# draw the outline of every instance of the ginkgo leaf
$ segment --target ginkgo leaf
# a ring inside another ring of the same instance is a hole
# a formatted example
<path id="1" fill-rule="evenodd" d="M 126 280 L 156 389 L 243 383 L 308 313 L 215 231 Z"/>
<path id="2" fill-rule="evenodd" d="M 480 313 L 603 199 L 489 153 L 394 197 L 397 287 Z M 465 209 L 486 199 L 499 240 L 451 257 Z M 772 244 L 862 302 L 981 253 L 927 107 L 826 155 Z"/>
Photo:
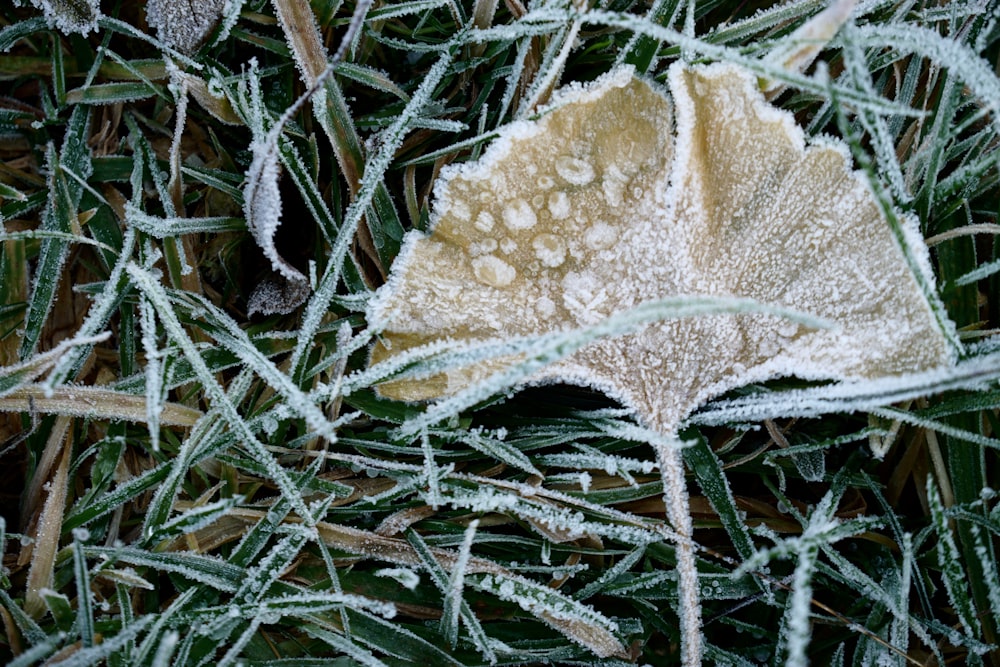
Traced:
<path id="1" fill-rule="evenodd" d="M 682 420 L 709 398 L 746 384 L 789 375 L 810 379 L 872 378 L 934 368 L 953 361 L 948 326 L 925 286 L 932 284 L 926 249 L 913 221 L 904 217 L 894 231 L 863 177 L 851 169 L 844 145 L 829 139 L 807 142 L 791 115 L 767 104 L 753 77 L 734 65 L 676 66 L 669 71 L 670 95 L 622 68 L 589 85 L 566 87 L 539 121 L 510 124 L 478 161 L 445 170 L 436 185 L 431 233 L 410 232 L 388 282 L 369 305 L 369 323 L 383 333 L 371 356 L 373 362 L 446 339 L 458 345 L 586 328 L 646 302 L 681 296 L 738 297 L 815 316 L 836 326 L 820 330 L 768 313 L 737 313 L 656 322 L 622 336 L 598 339 L 533 375 L 530 382 L 565 382 L 597 387 L 629 407 L 644 424 L 674 438 Z M 683 474 L 676 448 L 658 446 L 669 518 L 680 537 L 678 549 L 686 664 L 699 660 L 697 591 Z M 448 396 L 518 360 L 507 358 L 450 369 L 430 378 L 402 378 L 381 384 L 382 395 L 407 401 Z"/>
<path id="2" fill-rule="evenodd" d="M 808 146 L 791 116 L 765 103 L 748 75 L 731 65 L 694 68 L 674 67 L 670 73 L 672 100 L 624 68 L 586 88 L 569 88 L 542 120 L 509 125 L 480 161 L 448 170 L 437 183 L 432 233 L 411 232 L 389 279 L 369 308 L 369 321 L 383 332 L 372 361 L 437 340 L 478 341 L 581 328 L 647 301 L 680 295 L 740 296 L 809 313 L 839 325 L 833 330 L 810 330 L 767 315 L 746 314 L 664 322 L 623 337 L 599 341 L 541 372 L 534 380 L 565 381 L 598 387 L 636 411 L 644 421 L 669 434 L 700 403 L 731 388 L 782 375 L 838 379 L 882 376 L 935 367 L 952 359 L 946 338 L 865 181 L 849 167 L 844 147 L 828 139 Z M 452 393 L 485 375 L 482 368 L 458 368 L 436 378 L 388 382 L 379 387 L 383 396 L 421 401 Z M 926 264 L 926 253 L 911 220 L 903 220 L 909 244 Z"/>

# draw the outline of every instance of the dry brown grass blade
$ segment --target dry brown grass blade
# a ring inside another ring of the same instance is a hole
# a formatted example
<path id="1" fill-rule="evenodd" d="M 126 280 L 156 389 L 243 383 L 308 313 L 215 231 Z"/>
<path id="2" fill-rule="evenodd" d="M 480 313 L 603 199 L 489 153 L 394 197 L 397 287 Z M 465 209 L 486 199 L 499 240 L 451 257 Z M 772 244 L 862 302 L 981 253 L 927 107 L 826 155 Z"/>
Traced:
<path id="1" fill-rule="evenodd" d="M 24 648 L 21 642 L 20 632 L 13 618 L 9 612 L 5 607 L 0 607 L 0 619 L 2 619 L 4 632 L 10 647 L 11 651 L 14 656 L 18 656 L 23 652 Z"/>
<path id="2" fill-rule="evenodd" d="M 309 3 L 302 0 L 274 0 L 275 9 L 282 29 L 307 86 L 311 88 L 327 67 L 328 54 L 324 46 Z M 363 156 L 360 139 L 352 125 L 335 128 L 329 127 L 320 113 L 319 118 L 335 152 L 338 163 L 346 180 L 352 196 L 357 192 L 363 167 Z M 326 85 L 326 102 L 337 109 L 336 117 L 351 117 L 337 81 L 331 78 Z"/>
<path id="3" fill-rule="evenodd" d="M 43 453 L 36 466 L 30 482 L 23 496 L 21 511 L 22 525 L 30 525 L 35 516 L 43 494 L 43 487 L 48 483 L 53 467 L 60 458 L 63 452 L 63 445 L 70 423 L 70 417 L 60 417 L 55 422 L 49 434 Z M 31 551 L 27 550 L 22 553 L 22 559 Z"/>
<path id="4" fill-rule="evenodd" d="M 424 567 L 423 558 L 408 541 L 350 527 L 321 521 L 314 524 L 320 538 L 327 546 L 366 558 L 419 568 Z M 540 616 L 549 624 L 567 637 L 589 648 L 602 657 L 626 655 L 627 651 L 614 635 L 603 628 L 594 626 L 575 618 L 564 618 L 541 612 Z M 195 542 L 205 549 L 207 544 L 217 544 L 241 537 L 250 525 L 266 519 L 266 512 L 237 508 L 215 523 L 192 533 Z M 483 574 L 508 581 L 530 583 L 519 575 L 487 559 L 470 557 L 465 566 L 466 575 Z M 431 547 L 429 551 L 442 569 L 448 573 L 459 564 L 459 555 L 449 550 Z M 171 547 L 182 548 L 186 541 L 178 537 Z M 289 523 L 302 523 L 298 517 L 290 517 Z"/>
<path id="5" fill-rule="evenodd" d="M 30 567 L 27 580 L 24 610 L 30 616 L 38 618 L 45 612 L 46 605 L 41 593 L 44 589 L 51 588 L 53 581 L 53 571 L 60 538 L 67 495 L 68 475 L 72 454 L 72 445 L 64 440 L 69 424 L 69 417 L 60 417 L 52 432 L 59 435 L 58 439 L 53 439 L 47 446 L 47 450 L 51 445 L 62 446 L 62 454 L 57 468 L 48 486 L 48 494 L 39 519 L 35 533 Z"/>
<path id="6" fill-rule="evenodd" d="M 329 77 L 324 84 L 324 93 L 321 99 L 325 106 L 326 112 L 317 110 L 316 116 L 330 142 L 352 199 L 360 187 L 360 180 L 364 170 L 365 159 L 361 141 L 352 122 L 352 115 L 339 85 L 334 77 Z M 325 48 L 309 3 L 303 0 L 274 0 L 275 9 L 282 29 L 307 86 L 312 88 L 328 66 L 329 55 Z M 357 240 L 367 256 L 373 261 L 384 279 L 386 273 L 374 244 L 371 232 L 367 225 L 363 225 L 358 229 Z M 352 23 L 360 21 L 368 4 L 359 2 Z M 343 57 L 351 39 L 349 33 L 338 48 L 337 56 Z"/>
<path id="7" fill-rule="evenodd" d="M 29 412 L 100 419 L 121 420 L 144 423 L 147 418 L 145 397 L 98 387 L 76 386 L 64 386 L 48 389 L 40 384 L 28 384 L 8 393 L 0 398 L 0 411 L 15 412 Z M 160 423 L 166 426 L 191 427 L 203 414 L 199 410 L 175 403 L 165 403 L 160 414 Z"/>
<path id="8" fill-rule="evenodd" d="M 182 72 L 177 75 L 182 78 L 187 86 L 188 91 L 203 109 L 207 111 L 217 120 L 227 125 L 239 126 L 244 124 L 242 119 L 234 110 L 228 98 L 223 95 L 217 97 L 210 92 L 207 83 L 199 77 L 191 74 Z"/>
<path id="9" fill-rule="evenodd" d="M 28 269 L 25 240 L 9 240 L 2 243 L 3 263 L 0 276 L 7 291 L 6 298 L 9 303 L 27 302 L 30 294 L 30 273 Z M 0 339 L 0 365 L 6 366 L 18 362 L 19 357 L 18 351 L 20 340 L 18 336 L 7 336 Z"/>

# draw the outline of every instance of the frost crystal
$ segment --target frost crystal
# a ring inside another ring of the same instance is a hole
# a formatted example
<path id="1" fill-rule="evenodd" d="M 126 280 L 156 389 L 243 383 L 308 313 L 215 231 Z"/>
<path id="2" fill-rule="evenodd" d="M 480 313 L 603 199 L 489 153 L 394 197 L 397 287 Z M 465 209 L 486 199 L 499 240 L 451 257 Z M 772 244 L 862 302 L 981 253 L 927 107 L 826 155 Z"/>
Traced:
<path id="1" fill-rule="evenodd" d="M 414 590 L 420 582 L 420 576 L 412 570 L 407 568 L 384 568 L 375 571 L 375 575 L 381 577 L 388 577 L 394 579 L 409 590 Z"/>
<path id="2" fill-rule="evenodd" d="M 510 124 L 479 160 L 441 172 L 430 234 L 410 232 L 389 280 L 369 306 L 369 322 L 383 333 L 372 353 L 372 362 L 445 340 L 464 345 L 585 329 L 650 301 L 681 297 L 739 297 L 816 316 L 836 326 L 820 331 L 769 313 L 733 312 L 715 316 L 658 321 L 621 336 L 600 338 L 537 372 L 529 381 L 579 383 L 603 390 L 634 411 L 645 425 L 673 439 L 681 422 L 706 400 L 739 386 L 785 375 L 814 379 L 867 379 L 935 368 L 951 363 L 953 352 L 925 286 L 932 285 L 926 251 L 913 220 L 902 218 L 901 229 L 893 230 L 863 177 L 851 170 L 845 146 L 830 139 L 808 143 L 791 115 L 768 104 L 752 76 L 732 64 L 691 67 L 676 63 L 669 72 L 670 96 L 623 67 L 590 85 L 565 88 L 539 121 Z M 668 516 L 676 532 L 685 665 L 700 661 L 697 579 L 683 471 L 676 444 L 656 443 Z M 402 378 L 381 384 L 382 395 L 403 400 L 424 400 L 453 394 L 525 357 L 529 352 L 450 368 L 431 377 Z"/>

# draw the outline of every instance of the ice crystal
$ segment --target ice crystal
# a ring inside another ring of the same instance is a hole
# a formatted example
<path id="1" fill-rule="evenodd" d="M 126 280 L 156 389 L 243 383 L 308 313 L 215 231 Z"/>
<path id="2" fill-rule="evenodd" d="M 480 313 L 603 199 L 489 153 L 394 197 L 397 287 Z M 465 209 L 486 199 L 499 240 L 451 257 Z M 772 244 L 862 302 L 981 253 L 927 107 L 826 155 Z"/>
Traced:
<path id="1" fill-rule="evenodd" d="M 623 67 L 586 86 L 565 87 L 538 120 L 509 124 L 479 160 L 445 170 L 436 184 L 431 233 L 410 232 L 389 279 L 368 308 L 369 323 L 383 332 L 371 355 L 374 362 L 445 340 L 461 345 L 582 330 L 648 302 L 682 296 L 739 297 L 815 316 L 836 326 L 820 330 L 764 312 L 746 312 L 657 321 L 621 336 L 599 338 L 537 372 L 530 382 L 567 382 L 599 388 L 623 403 L 646 425 L 672 440 L 681 421 L 707 399 L 742 385 L 784 375 L 813 379 L 868 379 L 936 368 L 952 362 L 953 351 L 932 294 L 927 253 L 913 220 L 904 217 L 894 230 L 863 176 L 851 170 L 844 144 L 828 139 L 808 142 L 791 115 L 767 104 L 754 78 L 735 65 L 675 66 L 669 72 L 670 95 Z M 677 532 L 687 662 L 698 660 L 697 595 L 686 495 L 677 447 L 657 444 L 668 515 Z M 527 357 L 527 352 L 451 367 L 430 377 L 403 377 L 381 384 L 382 395 L 403 400 L 425 400 L 453 394 Z"/>

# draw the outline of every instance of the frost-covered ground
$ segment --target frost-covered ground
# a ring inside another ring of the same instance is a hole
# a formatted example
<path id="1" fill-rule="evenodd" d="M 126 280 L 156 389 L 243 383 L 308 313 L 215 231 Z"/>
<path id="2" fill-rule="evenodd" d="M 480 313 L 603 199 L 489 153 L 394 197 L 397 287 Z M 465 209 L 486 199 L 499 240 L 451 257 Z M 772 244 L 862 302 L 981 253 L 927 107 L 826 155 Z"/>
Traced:
<path id="1" fill-rule="evenodd" d="M 1000 505 L 995 497 L 1000 396 L 997 223 L 1000 206 L 1000 5 L 994 0 L 943 2 L 562 2 L 418 0 L 370 5 L 280 0 L 122 3 L 34 0 L 0 8 L 0 215 L 4 225 L 0 272 L 2 473 L 0 655 L 7 665 L 786 664 L 1000 664 Z"/>

